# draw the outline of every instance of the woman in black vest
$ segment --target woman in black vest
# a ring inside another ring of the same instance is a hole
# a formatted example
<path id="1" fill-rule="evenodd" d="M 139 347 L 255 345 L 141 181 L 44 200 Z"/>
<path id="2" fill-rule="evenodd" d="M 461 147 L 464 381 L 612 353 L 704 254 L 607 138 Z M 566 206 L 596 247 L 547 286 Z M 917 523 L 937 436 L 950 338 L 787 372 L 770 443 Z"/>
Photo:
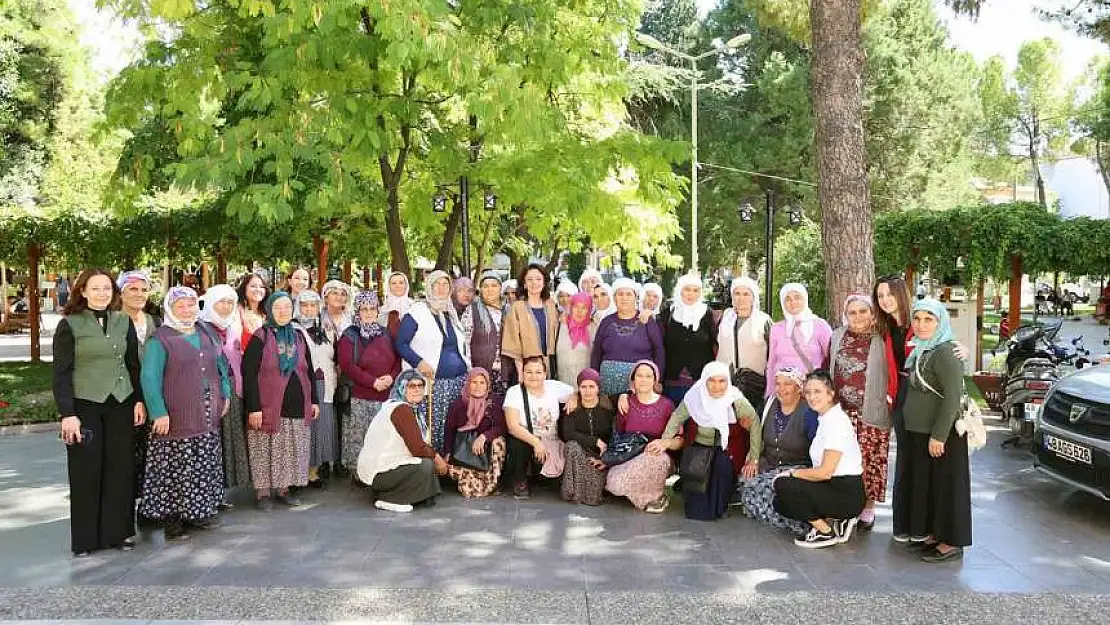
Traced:
<path id="1" fill-rule="evenodd" d="M 663 330 L 665 359 L 664 377 L 664 393 L 677 407 L 683 400 L 686 393 L 701 376 L 703 367 L 714 359 L 716 348 L 716 329 L 712 311 L 704 301 L 702 283 L 696 275 L 688 274 L 679 278 L 675 287 L 670 309 L 666 311 L 660 321 Z"/>
<path id="2" fill-rule="evenodd" d="M 133 323 L 125 313 L 109 311 L 118 303 L 119 291 L 110 274 L 100 269 L 87 269 L 78 277 L 53 339 L 54 375 L 53 388 L 56 403 L 62 416 L 61 437 L 66 444 L 71 506 L 71 548 L 76 557 L 87 557 L 91 551 L 111 547 L 127 550 L 134 548 L 134 473 L 135 443 L 134 428 L 145 421 L 145 409 L 140 396 L 138 343 Z"/>

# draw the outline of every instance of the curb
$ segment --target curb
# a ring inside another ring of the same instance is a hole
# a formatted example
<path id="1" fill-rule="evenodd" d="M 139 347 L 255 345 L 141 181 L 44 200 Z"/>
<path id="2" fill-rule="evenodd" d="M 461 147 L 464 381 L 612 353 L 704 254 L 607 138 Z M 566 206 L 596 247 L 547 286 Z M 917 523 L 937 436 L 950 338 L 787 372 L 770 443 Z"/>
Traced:
<path id="1" fill-rule="evenodd" d="M 59 422 L 48 422 L 46 423 L 23 424 L 19 425 L 0 426 L 0 437 L 39 433 L 56 431 L 59 426 Z"/>

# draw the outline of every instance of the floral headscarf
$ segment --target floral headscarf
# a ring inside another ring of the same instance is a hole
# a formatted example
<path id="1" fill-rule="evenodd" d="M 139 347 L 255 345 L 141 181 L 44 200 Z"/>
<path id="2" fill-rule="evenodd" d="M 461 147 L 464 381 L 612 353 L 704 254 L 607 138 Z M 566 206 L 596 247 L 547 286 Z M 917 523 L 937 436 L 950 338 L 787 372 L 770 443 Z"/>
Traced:
<path id="1" fill-rule="evenodd" d="M 409 369 L 401 372 L 395 382 L 390 394 L 391 401 L 409 405 L 414 413 L 423 438 L 427 441 L 429 437 L 429 420 L 420 416 L 427 413 L 427 406 L 428 380 L 415 369 Z M 408 402 L 405 395 L 407 386 L 412 380 L 419 380 L 424 382 L 424 393 L 419 402 L 414 404 Z"/>
<path id="2" fill-rule="evenodd" d="M 178 331 L 191 330 L 195 325 L 196 319 L 190 320 L 182 320 L 178 319 L 174 316 L 172 308 L 175 302 L 182 299 L 189 299 L 198 300 L 198 296 L 193 288 L 181 286 L 176 286 L 169 289 L 166 294 L 163 301 L 164 325 Z"/>
<path id="3" fill-rule="evenodd" d="M 363 340 L 367 340 L 384 335 L 384 328 L 377 320 L 372 323 L 366 323 L 362 321 L 360 312 L 363 307 L 368 307 L 379 309 L 379 315 L 378 319 L 381 319 L 381 315 L 378 297 L 374 291 L 362 291 L 355 296 L 354 303 L 355 312 L 354 323 L 359 327 L 359 334 Z"/>

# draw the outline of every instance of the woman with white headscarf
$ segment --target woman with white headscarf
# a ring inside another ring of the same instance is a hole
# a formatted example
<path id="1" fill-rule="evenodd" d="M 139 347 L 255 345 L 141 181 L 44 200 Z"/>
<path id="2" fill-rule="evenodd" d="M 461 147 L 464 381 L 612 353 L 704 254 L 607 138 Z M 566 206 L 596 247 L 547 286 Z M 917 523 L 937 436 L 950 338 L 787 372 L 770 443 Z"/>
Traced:
<path id="1" fill-rule="evenodd" d="M 338 465 L 340 458 L 340 438 L 334 406 L 334 397 L 338 379 L 338 373 L 335 360 L 337 337 L 333 339 L 325 329 L 322 322 L 321 297 L 313 291 L 305 288 L 294 300 L 295 322 L 311 352 L 312 362 L 315 369 L 312 375 L 320 408 L 319 416 L 310 423 L 311 440 L 308 481 L 310 487 L 319 488 L 331 473 L 332 465 Z"/>
<path id="2" fill-rule="evenodd" d="M 703 300 L 703 289 L 701 281 L 696 275 L 686 274 L 679 278 L 675 286 L 671 305 L 660 320 L 664 338 L 664 349 L 667 356 L 664 372 L 665 395 L 677 405 L 681 403 L 686 393 L 701 376 L 702 368 L 713 360 L 716 349 L 716 333 L 712 311 Z"/>
<path id="3" fill-rule="evenodd" d="M 442 456 L 446 454 L 444 447 L 444 428 L 448 409 L 461 395 L 467 373 L 470 367 L 469 345 L 451 299 L 451 280 L 445 272 L 437 270 L 428 274 L 426 282 L 426 300 L 414 302 L 400 324 L 395 341 L 395 348 L 409 368 L 416 368 L 432 385 L 429 390 L 433 416 L 432 445 Z"/>
<path id="4" fill-rule="evenodd" d="M 217 526 L 216 515 L 224 497 L 224 486 L 219 421 L 229 408 L 231 390 L 225 362 L 220 358 L 221 346 L 213 333 L 197 330 L 198 298 L 193 288 L 171 287 L 164 298 L 164 323 L 146 343 L 141 378 L 143 393 L 152 423 L 139 512 L 144 518 L 164 524 L 166 540 L 183 538 L 188 528 L 207 529 Z"/>
<path id="5" fill-rule="evenodd" d="M 578 281 L 578 291 L 592 295 L 597 286 L 604 283 L 602 275 L 596 270 L 591 268 L 587 268 L 581 274 Z"/>
<path id="6" fill-rule="evenodd" d="M 653 315 L 657 315 L 661 312 L 664 301 L 664 295 L 662 287 L 658 284 L 653 282 L 643 284 L 643 299 L 641 308 L 644 312 L 648 312 Z"/>
<path id="7" fill-rule="evenodd" d="M 600 323 L 600 321 L 616 312 L 617 307 L 615 301 L 615 289 L 609 285 L 604 283 L 598 283 L 590 293 L 594 304 L 594 310 L 593 317 L 594 321 Z M 627 283 L 634 293 L 634 297 L 638 298 L 638 290 L 634 282 L 629 279 L 622 278 L 617 280 L 614 284 L 623 280 L 622 284 Z"/>
<path id="8" fill-rule="evenodd" d="M 568 280 L 564 279 L 557 286 L 555 295 L 559 312 L 564 315 L 569 314 L 569 306 L 570 298 L 579 292 L 578 287 Z"/>
<path id="9" fill-rule="evenodd" d="M 828 360 L 832 329 L 826 321 L 816 316 L 809 307 L 808 292 L 804 285 L 797 283 L 786 283 L 780 290 L 780 301 L 785 319 L 772 325 L 769 340 L 769 349 L 764 396 L 768 397 L 773 393 L 775 384 L 773 372 L 784 366 L 792 366 L 807 374 L 819 368 L 824 368 Z"/>
<path id="10" fill-rule="evenodd" d="M 251 484 L 247 451 L 245 418 L 242 405 L 243 385 L 241 370 L 242 354 L 238 297 L 234 288 L 226 284 L 219 284 L 208 289 L 202 297 L 203 307 L 199 318 L 204 322 L 202 329 L 209 331 L 216 337 L 227 365 L 227 372 L 230 382 L 230 408 L 221 420 L 220 428 L 225 488 L 230 489 Z M 223 508 L 228 508 L 232 505 L 225 500 Z"/>
<path id="11" fill-rule="evenodd" d="M 410 295 L 410 286 L 408 278 L 403 272 L 393 271 L 387 279 L 385 300 L 380 309 L 379 313 L 381 317 L 382 325 L 388 329 L 391 335 L 395 336 L 401 321 L 407 313 L 414 301 Z"/>
<path id="12" fill-rule="evenodd" d="M 595 335 L 589 367 L 599 371 L 602 378 L 602 393 L 611 397 L 624 392 L 636 363 L 642 360 L 651 360 L 660 371 L 664 365 L 664 353 L 663 338 L 660 326 L 654 323 L 643 324 L 639 319 L 637 305 L 637 285 L 631 279 L 621 278 L 614 282 L 613 288 L 616 311 L 601 320 Z M 607 289 L 609 285 L 600 285 L 596 290 Z"/>
<path id="13" fill-rule="evenodd" d="M 686 518 L 702 520 L 714 520 L 724 516 L 734 491 L 737 478 L 746 462 L 758 461 L 760 450 L 758 432 L 753 432 L 752 425 L 758 421 L 756 412 L 740 391 L 730 384 L 728 367 L 721 362 L 709 362 L 702 370 L 700 378 L 686 394 L 681 404 L 672 415 L 663 434 L 662 440 L 670 450 L 687 448 L 684 454 L 694 453 L 694 447 L 713 449 L 708 472 L 700 475 L 684 474 L 682 479 Z M 692 418 L 695 427 L 682 427 Z"/>
<path id="14" fill-rule="evenodd" d="M 763 408 L 772 321 L 771 316 L 760 310 L 759 287 L 756 281 L 745 276 L 734 279 L 730 286 L 732 306 L 723 312 L 717 331 L 717 360 L 729 366 L 733 385 L 740 389 L 759 413 Z"/>

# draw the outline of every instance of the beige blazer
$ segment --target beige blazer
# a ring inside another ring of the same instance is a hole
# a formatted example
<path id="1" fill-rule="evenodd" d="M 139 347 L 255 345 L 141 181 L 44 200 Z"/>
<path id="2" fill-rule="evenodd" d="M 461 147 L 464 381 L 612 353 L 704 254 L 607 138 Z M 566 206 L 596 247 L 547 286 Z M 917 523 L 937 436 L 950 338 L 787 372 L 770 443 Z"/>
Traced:
<path id="1" fill-rule="evenodd" d="M 546 321 L 547 353 L 541 353 L 539 329 L 527 301 L 517 301 L 512 304 L 502 323 L 502 354 L 519 361 L 532 356 L 550 356 L 555 353 L 557 328 L 559 323 L 559 314 L 554 299 L 550 298 L 544 302 Z"/>

